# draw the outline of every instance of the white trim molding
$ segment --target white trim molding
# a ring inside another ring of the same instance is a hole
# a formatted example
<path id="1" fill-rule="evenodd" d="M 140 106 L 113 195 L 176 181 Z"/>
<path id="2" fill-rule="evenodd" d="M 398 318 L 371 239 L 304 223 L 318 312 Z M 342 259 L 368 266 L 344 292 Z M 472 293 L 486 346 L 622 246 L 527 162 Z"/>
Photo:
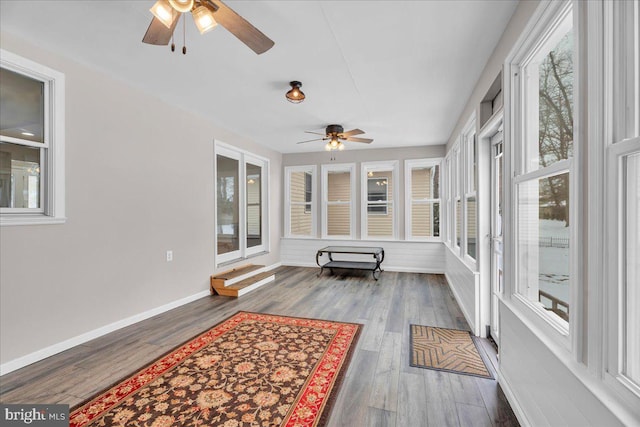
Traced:
<path id="1" fill-rule="evenodd" d="M 22 145 L 39 147 L 44 152 L 44 156 L 41 160 L 41 184 L 40 209 L 24 209 L 0 208 L 0 226 L 51 224 L 60 224 L 66 222 L 65 208 L 65 74 L 0 48 L 0 63 L 1 67 L 27 76 L 39 80 L 44 83 L 45 118 L 43 131 L 44 143 L 33 144 L 16 138 L 1 136 L 3 142 L 18 143 Z"/>

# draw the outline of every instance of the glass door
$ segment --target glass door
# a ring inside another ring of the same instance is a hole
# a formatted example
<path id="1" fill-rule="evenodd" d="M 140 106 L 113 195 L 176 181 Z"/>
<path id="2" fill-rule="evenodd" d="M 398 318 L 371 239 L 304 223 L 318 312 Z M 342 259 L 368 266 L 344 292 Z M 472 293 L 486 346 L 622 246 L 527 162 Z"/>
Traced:
<path id="1" fill-rule="evenodd" d="M 503 273 L 503 203 L 504 199 L 503 186 L 503 133 L 501 129 L 491 138 L 491 229 L 491 296 L 490 302 L 491 318 L 490 333 L 497 344 L 499 336 L 499 295 L 502 293 L 504 276 Z"/>

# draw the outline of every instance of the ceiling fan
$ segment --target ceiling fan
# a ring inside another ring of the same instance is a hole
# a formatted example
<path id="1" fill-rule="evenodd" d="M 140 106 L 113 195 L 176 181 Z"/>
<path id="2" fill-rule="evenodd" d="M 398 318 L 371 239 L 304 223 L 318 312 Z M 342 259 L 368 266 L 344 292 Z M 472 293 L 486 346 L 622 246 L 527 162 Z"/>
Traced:
<path id="1" fill-rule="evenodd" d="M 343 140 L 352 142 L 369 143 L 373 142 L 373 139 L 354 137 L 356 135 L 364 134 L 365 132 L 359 129 L 354 129 L 344 132 L 343 126 L 335 124 L 331 124 L 326 127 L 325 134 L 311 131 L 304 131 L 307 133 L 322 135 L 324 137 L 298 142 L 297 144 L 306 143 L 316 141 L 329 141 L 324 148 L 328 151 L 333 150 L 343 150 L 344 148 Z"/>
<path id="2" fill-rule="evenodd" d="M 154 16 L 142 40 L 145 43 L 156 45 L 167 45 L 171 39 L 179 19 L 183 13 L 191 12 L 196 25 L 201 34 L 211 30 L 219 23 L 257 54 L 264 53 L 273 46 L 274 42 L 220 0 L 158 0 L 150 10 Z M 186 53 L 186 48 L 183 48 L 183 53 Z"/>

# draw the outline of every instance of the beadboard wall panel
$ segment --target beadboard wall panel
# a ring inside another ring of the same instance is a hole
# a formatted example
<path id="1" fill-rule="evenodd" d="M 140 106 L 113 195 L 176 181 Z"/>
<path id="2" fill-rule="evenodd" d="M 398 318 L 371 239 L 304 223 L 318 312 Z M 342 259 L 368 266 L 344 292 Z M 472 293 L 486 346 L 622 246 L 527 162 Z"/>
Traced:
<path id="1" fill-rule="evenodd" d="M 383 247 L 385 251 L 385 258 L 381 268 L 390 271 L 437 273 L 442 274 L 445 270 L 444 245 L 440 242 L 377 241 L 370 240 L 364 241 L 320 239 L 306 239 L 285 238 L 281 240 L 281 248 L 282 265 L 316 267 L 316 254 L 318 250 L 326 246 L 337 246 L 342 245 Z M 347 259 L 356 260 L 370 261 L 372 257 L 368 256 L 349 255 Z M 337 254 L 334 259 L 345 259 L 347 255 L 343 254 L 341 258 Z"/>
<path id="2" fill-rule="evenodd" d="M 479 301 L 479 274 L 473 271 L 457 256 L 447 247 L 443 244 L 445 255 L 446 271 L 445 275 L 455 297 L 466 319 L 475 335 L 484 337 L 486 333 L 479 323 L 479 313 L 477 309 L 477 301 Z"/>

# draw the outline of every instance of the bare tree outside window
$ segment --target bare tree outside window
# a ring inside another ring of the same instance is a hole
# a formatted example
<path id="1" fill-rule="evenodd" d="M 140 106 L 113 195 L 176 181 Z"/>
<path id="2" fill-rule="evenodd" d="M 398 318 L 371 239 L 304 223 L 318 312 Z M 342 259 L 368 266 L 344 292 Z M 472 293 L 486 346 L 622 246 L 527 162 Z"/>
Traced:
<path id="1" fill-rule="evenodd" d="M 539 66 L 539 167 L 544 168 L 558 161 L 570 158 L 573 153 L 573 90 L 574 78 L 573 55 L 573 31 L 563 37 L 555 48 L 545 58 Z M 567 174 L 547 178 L 541 181 L 540 196 L 540 219 L 561 220 L 565 222 L 565 226 L 569 227 L 569 178 Z"/>

